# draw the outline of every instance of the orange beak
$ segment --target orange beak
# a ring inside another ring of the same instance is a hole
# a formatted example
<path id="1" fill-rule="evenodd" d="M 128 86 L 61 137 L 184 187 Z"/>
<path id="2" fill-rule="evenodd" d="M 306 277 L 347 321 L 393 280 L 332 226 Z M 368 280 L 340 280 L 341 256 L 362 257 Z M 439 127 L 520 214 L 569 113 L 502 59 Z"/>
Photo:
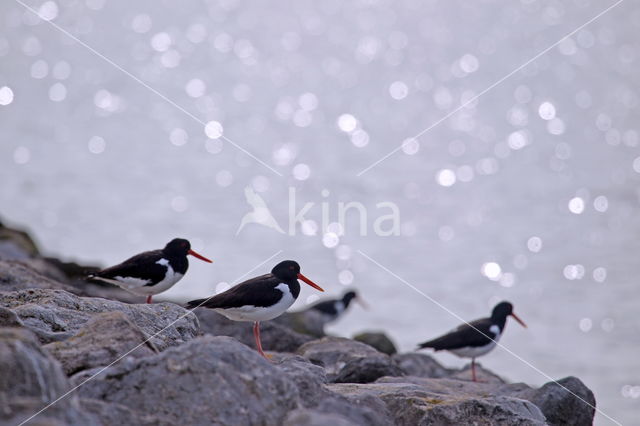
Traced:
<path id="1" fill-rule="evenodd" d="M 188 254 L 193 256 L 199 259 L 209 263 L 211 263 L 213 262 L 209 259 L 203 256 L 192 250 L 190 250 L 189 249 Z"/>
<path id="2" fill-rule="evenodd" d="M 299 272 L 297 278 L 303 281 L 312 287 L 322 292 L 324 292 L 324 290 L 319 286 L 310 280 L 300 273 Z"/>
<path id="3" fill-rule="evenodd" d="M 511 313 L 511 316 L 524 327 L 527 328 L 527 326 L 515 313 Z"/>

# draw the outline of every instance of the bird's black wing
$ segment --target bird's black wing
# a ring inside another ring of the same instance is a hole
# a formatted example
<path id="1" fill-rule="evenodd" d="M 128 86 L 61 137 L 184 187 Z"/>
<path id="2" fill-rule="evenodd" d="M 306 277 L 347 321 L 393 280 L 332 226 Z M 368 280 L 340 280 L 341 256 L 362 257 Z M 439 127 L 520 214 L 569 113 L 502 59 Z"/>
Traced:
<path id="1" fill-rule="evenodd" d="M 187 308 L 191 309 L 200 306 L 210 308 L 220 308 L 224 309 L 229 308 L 236 308 L 244 306 L 270 306 L 276 303 L 282 299 L 283 293 L 274 288 L 283 282 L 271 274 L 267 274 L 262 276 L 256 277 L 239 284 L 222 293 L 216 295 L 208 299 L 199 299 L 188 302 Z"/>
<path id="2" fill-rule="evenodd" d="M 454 330 L 444 335 L 432 340 L 419 344 L 419 348 L 432 348 L 435 350 L 449 350 L 458 349 L 464 347 L 478 347 L 487 345 L 496 337 L 496 333 L 491 331 L 492 322 L 490 318 L 483 318 L 460 326 Z"/>
<path id="3" fill-rule="evenodd" d="M 129 277 L 149 280 L 151 285 L 160 281 L 166 276 L 167 266 L 156 263 L 163 258 L 162 250 L 156 250 L 141 253 L 132 257 L 117 265 L 112 266 L 92 274 L 89 278 L 98 278 L 115 279 L 115 277 Z"/>
<path id="4" fill-rule="evenodd" d="M 324 314 L 333 316 L 338 314 L 338 311 L 336 309 L 336 300 L 325 300 L 327 301 L 322 301 L 309 307 L 308 309 L 318 311 Z"/>

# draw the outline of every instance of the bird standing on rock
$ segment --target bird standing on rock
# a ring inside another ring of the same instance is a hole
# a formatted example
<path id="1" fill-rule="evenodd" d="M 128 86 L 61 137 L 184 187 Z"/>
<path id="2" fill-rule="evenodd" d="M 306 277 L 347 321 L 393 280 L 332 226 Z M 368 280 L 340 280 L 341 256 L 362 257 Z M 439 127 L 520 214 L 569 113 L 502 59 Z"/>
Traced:
<path id="1" fill-rule="evenodd" d="M 179 281 L 185 274 L 189 265 L 187 255 L 191 255 L 206 262 L 213 262 L 192 250 L 189 241 L 185 239 L 175 238 L 166 245 L 163 249 L 144 252 L 134 256 L 117 265 L 102 270 L 88 276 L 88 280 L 105 282 L 116 285 L 134 294 L 147 296 L 146 303 L 151 303 L 153 295 L 166 291 Z"/>
<path id="2" fill-rule="evenodd" d="M 332 299 L 321 301 L 309 307 L 308 310 L 312 310 L 320 313 L 323 320 L 323 325 L 338 320 L 345 312 L 351 303 L 354 300 L 360 303 L 363 307 L 367 307 L 365 304 L 355 291 L 349 291 L 344 294 L 342 298 L 336 299 Z"/>
<path id="3" fill-rule="evenodd" d="M 513 305 L 506 301 L 498 304 L 494 307 L 491 316 L 492 317 L 479 319 L 462 325 L 450 332 L 438 338 L 419 344 L 419 349 L 426 348 L 431 348 L 436 351 L 445 350 L 450 352 L 460 357 L 472 359 L 472 380 L 477 382 L 475 368 L 475 358 L 486 354 L 495 348 L 505 328 L 507 317 L 511 316 L 524 327 L 528 326 L 517 316 L 513 312 Z"/>
<path id="4" fill-rule="evenodd" d="M 279 263 L 272 269 L 271 273 L 253 278 L 238 284 L 226 291 L 206 299 L 199 299 L 188 302 L 187 308 L 193 309 L 201 306 L 212 309 L 230 319 L 236 321 L 249 321 L 254 322 L 253 332 L 257 349 L 263 357 L 268 358 L 262 348 L 260 336 L 260 321 L 270 320 L 277 317 L 286 311 L 295 301 L 299 295 L 300 291 L 299 279 L 316 289 L 320 291 L 324 290 L 300 273 L 300 266 L 296 261 L 286 260 Z"/>

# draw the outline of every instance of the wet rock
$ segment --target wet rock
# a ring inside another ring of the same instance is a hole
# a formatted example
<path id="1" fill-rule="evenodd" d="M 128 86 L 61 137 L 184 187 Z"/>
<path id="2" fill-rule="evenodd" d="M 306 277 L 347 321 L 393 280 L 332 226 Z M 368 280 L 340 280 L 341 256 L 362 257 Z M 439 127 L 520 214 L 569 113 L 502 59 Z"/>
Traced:
<path id="1" fill-rule="evenodd" d="M 389 337 L 385 334 L 381 332 L 364 332 L 358 334 L 353 337 L 353 341 L 354 340 L 361 342 L 373 347 L 380 352 L 390 355 L 397 353 L 397 350 L 394 344 Z"/>
<path id="2" fill-rule="evenodd" d="M 392 356 L 392 359 L 407 375 L 420 377 L 435 378 L 447 377 L 454 373 L 456 370 L 446 368 L 436 361 L 435 359 L 428 355 L 420 353 L 406 353 L 404 354 L 396 354 Z"/>
<path id="3" fill-rule="evenodd" d="M 583 382 L 575 377 L 567 377 L 554 382 L 549 382 L 538 389 L 529 389 L 519 393 L 518 396 L 532 402 L 538 406 L 546 417 L 549 424 L 554 425 L 580 426 L 593 424 L 593 420 L 595 412 L 596 402 L 593 392 L 585 386 Z"/>
<path id="4" fill-rule="evenodd" d="M 295 385 L 283 375 L 279 369 L 250 348 L 229 337 L 204 336 L 158 354 L 111 367 L 83 386 L 83 395 L 89 398 L 122 404 L 142 415 L 157 415 L 172 424 L 206 425 L 213 424 L 256 424 L 275 425 L 283 422 L 288 412 L 297 407 L 297 390 Z M 83 381 L 92 372 L 88 370 L 72 377 L 74 384 Z"/>
<path id="5" fill-rule="evenodd" d="M 38 339 L 27 329 L 4 327 L 0 330 L 0 398 L 0 424 L 12 425 L 17 424 L 25 420 L 66 393 L 70 387 L 68 381 L 59 364 L 40 349 Z M 79 402 L 74 394 L 57 402 L 50 408 L 35 418 L 34 424 L 89 425 L 95 422 L 80 409 Z"/>
<path id="6" fill-rule="evenodd" d="M 330 384 L 329 388 L 333 391 L 354 399 L 366 396 L 381 400 L 396 425 L 456 425 L 463 424 L 486 425 L 532 425 L 541 426 L 545 424 L 544 414 L 531 402 L 508 396 L 491 394 L 494 385 L 443 379 L 407 378 L 394 378 L 386 377 L 374 383 L 357 385 L 353 384 Z"/>
<path id="7" fill-rule="evenodd" d="M 61 363 L 66 374 L 71 375 L 79 371 L 99 366 L 105 366 L 125 355 L 130 358 L 139 358 L 152 355 L 158 351 L 152 343 L 147 341 L 147 335 L 131 322 L 123 312 L 116 311 L 102 313 L 94 316 L 73 336 L 61 342 L 53 342 L 42 347 Z"/>
<path id="8" fill-rule="evenodd" d="M 179 344 L 194 338 L 198 331 L 198 322 L 195 316 L 177 305 L 169 303 L 133 305 L 107 299 L 79 297 L 62 290 L 33 289 L 13 292 L 0 292 L 0 305 L 13 311 L 27 328 L 33 331 L 43 343 L 65 340 L 73 336 L 94 316 L 104 312 L 118 311 L 124 313 L 130 321 L 142 330 L 146 336 L 151 336 L 151 343 L 160 350 Z"/>
<path id="9" fill-rule="evenodd" d="M 255 343 L 253 333 L 253 324 L 250 322 L 239 322 L 230 320 L 212 310 L 200 308 L 193 310 L 199 320 L 201 332 L 217 335 L 232 336 L 248 346 L 255 347 Z M 301 345 L 313 339 L 309 336 L 298 333 L 280 324 L 271 321 L 262 322 L 260 327 L 261 333 L 262 346 L 265 351 L 288 352 L 295 352 Z"/>

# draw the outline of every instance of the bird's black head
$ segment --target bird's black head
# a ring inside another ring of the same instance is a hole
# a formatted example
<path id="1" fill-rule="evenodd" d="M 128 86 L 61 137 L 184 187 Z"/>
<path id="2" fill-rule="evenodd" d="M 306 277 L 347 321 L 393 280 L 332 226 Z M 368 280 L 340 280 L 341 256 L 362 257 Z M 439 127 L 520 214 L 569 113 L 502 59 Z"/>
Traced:
<path id="1" fill-rule="evenodd" d="M 347 306 L 348 306 L 353 299 L 357 297 L 357 295 L 355 291 L 347 291 L 343 296 L 342 300 L 346 307 Z"/>
<path id="2" fill-rule="evenodd" d="M 187 239 L 175 238 L 166 245 L 163 251 L 165 255 L 171 258 L 186 258 L 187 254 L 193 256 L 205 262 L 212 263 L 212 261 L 191 249 L 190 243 Z"/>
<path id="3" fill-rule="evenodd" d="M 491 317 L 495 319 L 498 319 L 505 318 L 510 315 L 513 311 L 513 305 L 509 302 L 504 301 L 499 303 L 493 308 L 493 309 Z"/>
<path id="4" fill-rule="evenodd" d="M 517 321 L 524 327 L 527 325 L 513 312 L 513 305 L 509 302 L 504 301 L 497 304 L 494 308 L 492 312 L 491 319 L 495 322 L 500 323 L 504 323 L 507 317 L 511 316 Z"/>
<path id="5" fill-rule="evenodd" d="M 163 250 L 163 251 L 169 255 L 186 256 L 191 248 L 190 242 L 188 240 L 179 238 L 175 238 L 168 243 Z"/>
<path id="6" fill-rule="evenodd" d="M 301 274 L 300 270 L 300 266 L 297 262 L 290 260 L 286 260 L 279 263 L 272 269 L 271 273 L 276 277 L 286 283 L 295 282 L 297 285 L 297 280 L 299 279 L 303 281 L 312 287 L 320 291 L 324 291 L 321 287 L 314 283 L 305 276 Z"/>
<path id="7" fill-rule="evenodd" d="M 297 262 L 290 260 L 286 260 L 279 263 L 272 269 L 271 273 L 278 278 L 286 282 L 296 280 L 301 271 L 300 266 Z"/>

